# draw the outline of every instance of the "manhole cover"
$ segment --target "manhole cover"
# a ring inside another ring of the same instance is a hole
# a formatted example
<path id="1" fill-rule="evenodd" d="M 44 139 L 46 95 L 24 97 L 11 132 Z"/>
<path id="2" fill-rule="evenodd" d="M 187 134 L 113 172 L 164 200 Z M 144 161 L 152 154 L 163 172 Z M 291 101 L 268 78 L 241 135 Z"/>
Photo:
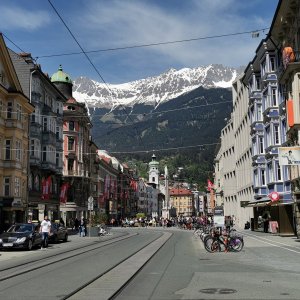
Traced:
<path id="1" fill-rule="evenodd" d="M 283 296 L 287 295 L 291 295 L 288 293 L 282 293 L 279 295 L 285 295 Z"/>
<path id="2" fill-rule="evenodd" d="M 234 289 L 220 288 L 208 288 L 206 289 L 201 289 L 199 292 L 207 294 L 232 294 L 237 292 L 238 291 Z"/>

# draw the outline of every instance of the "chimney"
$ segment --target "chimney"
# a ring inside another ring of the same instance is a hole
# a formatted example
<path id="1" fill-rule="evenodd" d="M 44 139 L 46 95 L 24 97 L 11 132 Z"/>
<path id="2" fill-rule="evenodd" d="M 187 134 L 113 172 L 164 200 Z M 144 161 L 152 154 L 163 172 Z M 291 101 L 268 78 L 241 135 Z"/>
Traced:
<path id="1" fill-rule="evenodd" d="M 21 52 L 23 53 L 19 53 L 19 56 L 23 58 L 27 63 L 32 63 L 33 61 L 31 54 L 32 53 Z"/>

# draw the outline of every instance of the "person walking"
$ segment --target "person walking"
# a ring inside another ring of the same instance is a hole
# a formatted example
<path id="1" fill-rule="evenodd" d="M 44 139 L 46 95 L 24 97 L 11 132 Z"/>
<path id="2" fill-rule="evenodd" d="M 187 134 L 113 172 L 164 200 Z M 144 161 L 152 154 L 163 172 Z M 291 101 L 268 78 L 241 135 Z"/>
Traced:
<path id="1" fill-rule="evenodd" d="M 50 220 L 48 220 L 48 215 L 44 216 L 44 219 L 41 223 L 40 227 L 40 231 L 42 234 L 42 241 L 41 250 L 43 250 L 47 248 L 48 246 L 48 240 L 50 233 L 51 228 L 51 224 Z"/>
<path id="2" fill-rule="evenodd" d="M 81 220 L 79 224 L 79 235 L 80 237 L 84 237 L 86 234 L 86 223 L 84 218 L 82 215 Z"/>

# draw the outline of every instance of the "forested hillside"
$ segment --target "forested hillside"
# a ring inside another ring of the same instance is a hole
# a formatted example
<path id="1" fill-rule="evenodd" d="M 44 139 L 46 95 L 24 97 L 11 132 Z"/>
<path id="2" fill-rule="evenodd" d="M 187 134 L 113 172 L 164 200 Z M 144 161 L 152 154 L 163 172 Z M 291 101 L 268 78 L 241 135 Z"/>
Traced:
<path id="1" fill-rule="evenodd" d="M 186 94 L 162 104 L 156 109 L 152 106 L 139 104 L 132 107 L 119 107 L 108 114 L 109 110 L 105 109 L 96 109 L 92 115 L 93 128 L 92 132 L 94 140 L 100 149 L 104 149 L 123 161 L 135 161 L 136 165 L 144 166 L 136 161 L 145 163 L 150 161 L 154 151 L 163 168 L 166 163 L 170 171 L 170 176 L 174 175 L 178 167 L 183 167 L 180 178 L 192 182 L 196 182 L 204 186 L 207 178 L 213 169 L 213 160 L 221 131 L 232 109 L 232 100 L 231 91 L 227 89 L 207 89 L 200 87 Z M 143 173 L 143 167 L 140 167 L 141 173 Z"/>

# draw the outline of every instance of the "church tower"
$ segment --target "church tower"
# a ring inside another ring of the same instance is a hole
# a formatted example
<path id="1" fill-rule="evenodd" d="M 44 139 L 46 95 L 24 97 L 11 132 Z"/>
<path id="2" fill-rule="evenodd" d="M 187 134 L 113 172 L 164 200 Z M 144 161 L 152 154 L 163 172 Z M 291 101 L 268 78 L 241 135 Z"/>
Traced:
<path id="1" fill-rule="evenodd" d="M 158 188 L 159 180 L 159 171 L 158 166 L 159 168 L 159 163 L 160 162 L 156 161 L 156 157 L 154 153 L 152 156 L 152 160 L 149 164 L 149 184 L 155 185 L 155 188 Z"/>

